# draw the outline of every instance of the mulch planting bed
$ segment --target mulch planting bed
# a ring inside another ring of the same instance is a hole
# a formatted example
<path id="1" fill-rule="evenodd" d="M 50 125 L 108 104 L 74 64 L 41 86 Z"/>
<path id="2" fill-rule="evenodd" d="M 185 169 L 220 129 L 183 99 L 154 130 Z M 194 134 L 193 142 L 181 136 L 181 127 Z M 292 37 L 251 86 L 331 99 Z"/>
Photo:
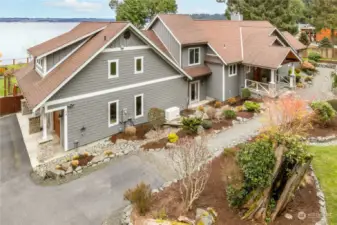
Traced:
<path id="1" fill-rule="evenodd" d="M 195 212 L 197 208 L 202 208 L 213 207 L 218 214 L 217 225 L 254 225 L 258 222 L 250 221 L 244 221 L 240 219 L 240 212 L 229 207 L 226 197 L 226 186 L 223 173 L 227 166 L 222 155 L 211 162 L 211 174 L 205 189 L 198 200 L 196 200 L 192 210 L 182 215 L 192 218 L 195 218 Z M 295 197 L 288 205 L 285 212 L 289 213 L 293 216 L 293 220 L 288 220 L 282 215 L 277 218 L 272 224 L 283 225 L 308 225 L 315 224 L 319 219 L 319 205 L 314 184 L 308 184 L 304 187 L 299 189 L 296 193 Z M 176 183 L 154 195 L 154 200 L 149 214 L 147 215 L 150 217 L 160 210 L 165 209 L 167 214 L 170 219 L 176 219 L 183 213 L 183 205 L 182 207 L 179 191 L 179 183 Z M 297 214 L 302 211 L 308 215 L 303 221 L 297 218 Z"/>
<path id="2" fill-rule="evenodd" d="M 144 124 L 135 126 L 136 128 L 136 135 L 134 136 L 130 136 L 124 133 L 124 132 L 116 134 L 112 136 L 111 137 L 111 142 L 116 143 L 116 142 L 118 139 L 131 140 L 144 140 L 145 138 L 145 134 L 149 132 L 152 128 L 151 124 L 148 123 Z"/>
<path id="3" fill-rule="evenodd" d="M 213 130 L 223 130 L 221 129 L 225 128 L 229 127 L 233 125 L 232 122 L 232 120 L 222 120 L 219 122 L 213 122 L 212 127 Z"/>
<path id="4" fill-rule="evenodd" d="M 246 101 L 250 101 L 258 103 L 263 103 L 263 99 L 256 98 L 242 99 L 241 97 L 237 96 L 238 97 L 234 97 L 236 98 L 236 102 L 235 104 L 231 104 L 231 105 L 227 102 L 229 101 L 221 102 L 221 107 L 226 105 L 230 105 L 232 107 L 242 106 L 245 102 Z M 208 105 L 214 107 L 216 101 L 212 101 L 207 104 Z"/>
<path id="5" fill-rule="evenodd" d="M 246 119 L 250 119 L 254 117 L 254 113 L 253 112 L 241 111 L 242 112 L 237 112 L 237 117 L 246 118 Z"/>
<path id="6" fill-rule="evenodd" d="M 197 110 L 189 109 L 184 109 L 184 110 L 180 112 L 180 115 L 183 117 L 187 117 L 194 114 L 196 111 Z"/>
<path id="7" fill-rule="evenodd" d="M 333 135 L 337 135 L 337 116 L 332 122 L 325 127 L 321 126 L 318 124 L 312 124 L 312 129 L 311 129 L 308 131 L 309 137 L 325 137 Z"/>
<path id="8" fill-rule="evenodd" d="M 95 157 L 91 155 L 88 156 L 82 157 L 81 156 L 78 160 L 79 162 L 79 166 L 83 167 L 84 166 L 85 166 Z"/>

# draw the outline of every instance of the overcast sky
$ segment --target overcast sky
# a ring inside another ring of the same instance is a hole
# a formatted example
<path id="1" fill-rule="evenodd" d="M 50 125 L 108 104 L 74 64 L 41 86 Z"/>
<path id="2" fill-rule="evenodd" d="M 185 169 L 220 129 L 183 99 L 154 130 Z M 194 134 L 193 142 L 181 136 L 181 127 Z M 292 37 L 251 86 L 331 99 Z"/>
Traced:
<path id="1" fill-rule="evenodd" d="M 29 17 L 36 18 L 40 17 L 59 18 L 114 18 L 115 16 L 114 12 L 109 8 L 108 4 L 109 0 L 0 0 L 1 10 L 0 17 Z M 176 0 L 178 5 L 178 13 L 207 13 L 211 14 L 218 13 L 224 13 L 225 4 L 221 3 L 217 3 L 216 0 Z"/>

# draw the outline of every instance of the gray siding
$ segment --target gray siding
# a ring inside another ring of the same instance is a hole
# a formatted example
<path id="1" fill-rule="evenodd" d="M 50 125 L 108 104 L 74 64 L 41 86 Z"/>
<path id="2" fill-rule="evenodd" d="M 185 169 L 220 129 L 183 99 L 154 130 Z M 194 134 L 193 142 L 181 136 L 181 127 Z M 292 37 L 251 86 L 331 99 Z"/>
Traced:
<path id="1" fill-rule="evenodd" d="M 235 76 L 229 77 L 229 67 L 227 66 L 225 66 L 225 99 L 226 99 L 240 95 L 240 80 L 243 73 L 242 72 L 242 66 L 240 65 L 238 65 L 238 74 Z"/>
<path id="2" fill-rule="evenodd" d="M 137 37 L 134 33 L 130 32 L 131 34 L 130 38 L 129 39 L 125 39 L 123 36 L 123 34 L 121 35 L 108 46 L 108 48 L 118 48 L 122 46 L 127 47 L 138 46 L 142 46 L 146 45 L 142 40 Z"/>
<path id="3" fill-rule="evenodd" d="M 143 49 L 141 50 L 125 51 L 101 53 L 92 61 L 79 73 L 54 95 L 51 100 L 74 96 L 92 92 L 99 91 L 132 84 L 166 77 L 179 74 L 179 72 L 174 69 L 169 65 L 151 49 Z M 108 60 L 112 60 L 115 59 L 119 59 L 119 78 L 108 79 Z M 144 74 L 134 74 L 134 58 L 139 56 L 144 56 Z"/>
<path id="4" fill-rule="evenodd" d="M 177 63 L 180 64 L 180 45 L 166 28 L 162 22 L 158 19 L 152 27 L 152 29 L 157 35 L 164 44 Z"/>
<path id="5" fill-rule="evenodd" d="M 207 46 L 207 52 L 205 53 L 209 54 L 216 55 L 216 54 L 211 48 Z"/>
<path id="6" fill-rule="evenodd" d="M 188 103 L 187 88 L 188 83 L 181 78 L 146 86 L 98 96 L 66 103 L 65 105 L 74 104 L 74 108 L 68 108 L 68 143 L 69 149 L 74 148 L 74 142 L 78 141 L 80 146 L 93 142 L 120 132 L 123 127 L 122 125 L 118 125 L 111 127 L 108 126 L 108 102 L 119 100 L 119 111 L 120 111 L 126 108 L 128 113 L 127 118 L 134 118 L 134 96 L 140 94 L 144 94 L 144 116 L 138 119 L 134 120 L 135 124 L 139 124 L 147 122 L 147 114 L 149 109 L 155 107 L 165 109 L 176 106 L 182 109 L 186 108 Z M 86 128 L 83 137 L 80 130 L 83 127 Z M 119 117 L 121 122 L 121 114 Z"/>
<path id="7" fill-rule="evenodd" d="M 186 47 L 182 49 L 182 67 L 188 67 L 189 65 L 188 66 L 189 60 L 189 53 L 188 49 L 191 48 L 201 47 L 200 48 L 200 65 L 204 65 L 204 62 L 206 53 L 207 49 L 206 51 L 206 46 L 195 46 L 191 47 Z"/>
<path id="8" fill-rule="evenodd" d="M 222 91 L 223 86 L 222 84 L 223 80 L 223 76 L 222 69 L 223 71 L 223 66 L 219 64 L 212 64 L 208 63 L 207 66 L 211 69 L 212 73 L 212 75 L 208 77 L 207 82 L 207 96 L 218 100 L 222 100 L 223 96 Z"/>
<path id="9" fill-rule="evenodd" d="M 80 41 L 62 49 L 51 54 L 47 56 L 47 72 L 50 69 L 59 62 L 65 57 L 72 51 L 81 44 L 85 41 L 84 39 L 84 41 Z"/>

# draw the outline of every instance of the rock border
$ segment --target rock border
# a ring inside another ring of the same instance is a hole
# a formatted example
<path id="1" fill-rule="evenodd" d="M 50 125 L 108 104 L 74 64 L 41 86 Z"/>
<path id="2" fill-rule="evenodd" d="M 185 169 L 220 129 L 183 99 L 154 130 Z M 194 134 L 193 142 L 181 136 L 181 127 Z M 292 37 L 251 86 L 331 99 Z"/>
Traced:
<path id="1" fill-rule="evenodd" d="M 316 137 L 310 137 L 305 139 L 310 143 L 314 143 L 312 144 L 319 143 L 326 143 L 331 142 L 337 140 L 337 135 L 329 135 L 331 136 L 321 137 L 322 136 Z"/>
<path id="2" fill-rule="evenodd" d="M 314 180 L 317 193 L 318 194 L 316 194 L 319 199 L 320 211 L 321 219 L 314 225 L 328 225 L 328 221 L 327 216 L 328 216 L 326 206 L 325 196 L 320 186 L 319 180 L 318 179 L 315 174 L 313 169 L 311 165 L 310 167 L 311 169 L 311 176 L 312 176 Z"/>

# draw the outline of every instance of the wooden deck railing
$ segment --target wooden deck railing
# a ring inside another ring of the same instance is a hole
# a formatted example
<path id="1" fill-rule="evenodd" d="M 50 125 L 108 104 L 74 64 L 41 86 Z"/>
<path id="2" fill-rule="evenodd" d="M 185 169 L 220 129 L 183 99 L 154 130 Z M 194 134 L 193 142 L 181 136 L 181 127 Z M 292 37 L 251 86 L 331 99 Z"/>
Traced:
<path id="1" fill-rule="evenodd" d="M 270 84 L 260 82 L 247 79 L 245 81 L 245 88 L 247 88 L 253 91 L 254 92 L 261 94 L 268 95 L 270 94 L 269 85 Z"/>

